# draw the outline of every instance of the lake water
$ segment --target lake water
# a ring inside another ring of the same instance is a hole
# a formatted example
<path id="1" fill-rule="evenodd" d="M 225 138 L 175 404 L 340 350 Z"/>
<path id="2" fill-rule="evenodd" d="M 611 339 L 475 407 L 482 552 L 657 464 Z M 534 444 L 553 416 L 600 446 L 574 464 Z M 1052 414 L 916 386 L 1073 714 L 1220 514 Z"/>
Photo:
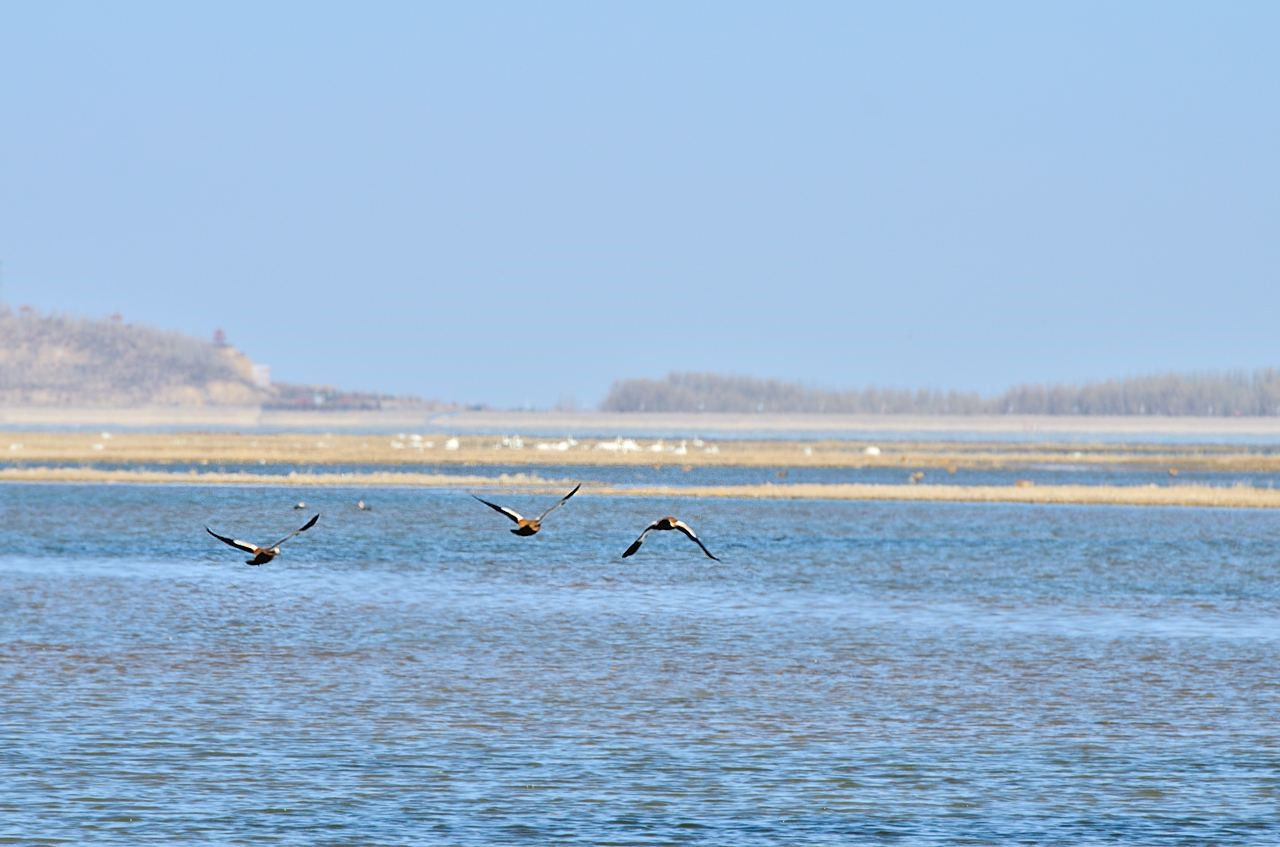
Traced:
<path id="1" fill-rule="evenodd" d="M 514 538 L 502 518 L 457 491 L 3 484 L 0 498 L 0 843 L 455 844 L 1280 844 L 1280 515 L 1259 511 L 949 504 L 577 498 L 551 516 L 538 537 Z M 300 497 L 323 517 L 260 569 L 204 533 L 204 527 L 266 542 L 303 523 Z M 617 558 L 647 521 L 670 512 L 687 519 L 724 563 L 711 562 L 678 533 L 654 533 L 633 559 Z M 534 512 L 549 498 L 517 494 L 495 499 Z"/>

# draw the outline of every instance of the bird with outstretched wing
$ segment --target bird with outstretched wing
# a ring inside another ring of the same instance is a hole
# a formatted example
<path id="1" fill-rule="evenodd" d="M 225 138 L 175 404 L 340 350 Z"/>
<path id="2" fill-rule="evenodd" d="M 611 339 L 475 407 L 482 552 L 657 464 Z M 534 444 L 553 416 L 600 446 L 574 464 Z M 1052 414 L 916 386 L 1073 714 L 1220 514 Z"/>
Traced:
<path id="1" fill-rule="evenodd" d="M 502 514 L 517 524 L 516 528 L 509 531 L 519 536 L 530 536 L 536 534 L 541 528 L 542 521 L 553 511 L 558 508 L 571 498 L 581 488 L 581 482 L 566 495 L 535 518 L 525 518 L 516 511 L 481 498 L 476 495 L 471 496 L 496 511 Z"/>
<path id="2" fill-rule="evenodd" d="M 280 553 L 280 546 L 294 537 L 315 525 L 319 517 L 318 512 L 300 528 L 292 532 L 270 545 L 261 546 L 245 541 L 221 535 L 206 526 L 206 531 L 215 538 L 231 546 L 250 554 L 253 558 L 246 560 L 246 564 L 253 565 L 261 565 L 270 561 Z"/>
<path id="3" fill-rule="evenodd" d="M 622 555 L 622 559 L 629 557 L 638 551 L 648 534 L 652 531 L 668 531 L 672 530 L 679 531 L 699 546 L 707 557 L 717 561 L 721 561 L 710 552 L 689 525 L 673 516 L 666 516 L 655 521 L 647 527 Z"/>

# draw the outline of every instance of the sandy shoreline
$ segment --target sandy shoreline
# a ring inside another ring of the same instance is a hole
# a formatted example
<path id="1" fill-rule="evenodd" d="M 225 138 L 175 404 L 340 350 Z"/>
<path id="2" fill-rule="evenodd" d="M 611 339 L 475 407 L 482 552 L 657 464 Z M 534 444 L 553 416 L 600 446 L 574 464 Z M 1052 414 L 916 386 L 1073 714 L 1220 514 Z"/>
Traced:
<path id="1" fill-rule="evenodd" d="M 583 439 L 512 439 L 489 435 L 451 436 L 440 433 L 379 435 L 371 434 L 125 433 L 36 431 L 6 433 L 0 437 L 0 462 L 27 466 L 44 463 L 236 465 L 270 464 L 295 466 L 300 470 L 318 466 L 371 465 L 406 468 L 474 466 L 563 467 L 632 466 L 803 468 L 891 468 L 951 472 L 961 469 L 1007 469 L 1047 467 L 1127 467 L 1161 471 L 1204 470 L 1243 472 L 1280 472 L 1280 452 L 1247 446 L 1213 445 L 1027 443 L 956 441 L 911 441 L 874 443 L 854 440 L 724 440 L 643 438 Z"/>
<path id="2" fill-rule="evenodd" d="M 435 410 L 414 409 L 378 411 L 296 411 L 265 409 L 257 406 L 214 406 L 196 407 L 148 406 L 124 408 L 94 407 L 28 407 L 0 406 L 0 429 L 41 427 L 64 428 L 90 428 L 111 427 L 142 430 L 198 429 L 215 430 L 295 429 L 380 430 L 397 427 L 425 427 L 442 413 Z"/>
<path id="3" fill-rule="evenodd" d="M 1193 485 L 1154 486 L 1072 485 L 1018 486 L 899 485 L 889 484 L 774 484 L 752 485 L 623 486 L 587 481 L 582 492 L 593 496 L 802 500 L 891 500 L 895 501 L 1208 507 L 1219 508 L 1280 508 L 1280 490 L 1240 486 L 1216 487 Z M 559 493 L 574 480 L 544 478 L 530 474 L 476 475 L 452 475 L 406 472 L 261 474 L 216 472 L 171 472 L 147 470 L 119 470 L 79 467 L 57 468 L 0 468 L 0 483 L 41 483 L 276 486 L 285 487 L 411 487 L 449 489 L 516 489 L 531 493 Z"/>
<path id="4" fill-rule="evenodd" d="M 1093 436 L 1117 436 L 1132 440 L 1186 437 L 1195 439 L 1280 438 L 1280 417 L 1191 417 L 1123 416 L 828 414 L 629 413 L 534 411 L 445 411 L 409 408 L 380 411 L 286 411 L 247 406 L 101 408 L 97 407 L 0 407 L 0 429 L 110 427 L 145 430 L 188 429 L 259 431 L 387 431 L 401 429 L 463 433 L 480 431 L 555 434 L 612 434 L 649 435 L 660 433 L 731 437 L 744 433 L 817 433 L 896 436 L 974 436 L 1077 439 Z"/>
<path id="5" fill-rule="evenodd" d="M 1081 436 L 1108 434 L 1160 438 L 1183 435 L 1199 438 L 1255 436 L 1280 438 L 1280 417 L 1243 417 L 1081 416 L 1019 415 L 798 414 L 657 413 L 462 411 L 432 418 L 431 424 L 464 430 L 477 429 L 517 432 L 588 432 L 631 433 L 677 432 L 694 434 L 756 432 L 904 434 L 911 433 L 945 435 L 957 433 L 1038 437 L 1054 434 Z"/>
<path id="6" fill-rule="evenodd" d="M 847 440 L 668 440 L 659 438 L 558 440 L 516 439 L 485 435 L 402 434 L 49 432 L 10 432 L 0 439 L 0 482 L 289 486 L 412 487 L 464 489 L 503 488 L 555 493 L 577 481 L 586 481 L 585 491 L 610 496 L 1038 503 L 1280 508 L 1280 489 L 1179 484 L 1175 476 L 1184 471 L 1280 473 L 1280 454 L 1246 446 L 913 441 L 876 444 Z M 777 484 L 673 485 L 629 486 L 592 479 L 594 467 L 609 479 L 619 479 L 617 467 L 778 468 Z M 1127 469 L 1149 472 L 1161 485 L 1034 484 L 1033 478 L 1006 485 L 931 485 L 962 469 L 1013 471 L 1018 478 L 1060 468 Z M 835 483 L 787 483 L 785 470 L 793 468 L 891 468 L 902 472 L 903 484 Z M 289 473 L 256 471 L 267 466 Z M 440 473 L 441 468 L 458 469 L 461 473 Z"/>

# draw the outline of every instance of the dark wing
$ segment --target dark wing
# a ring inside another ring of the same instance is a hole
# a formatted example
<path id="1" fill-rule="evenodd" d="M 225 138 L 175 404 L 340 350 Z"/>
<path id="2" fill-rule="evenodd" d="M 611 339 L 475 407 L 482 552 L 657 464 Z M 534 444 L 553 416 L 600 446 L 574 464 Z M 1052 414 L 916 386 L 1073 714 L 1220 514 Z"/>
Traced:
<path id="1" fill-rule="evenodd" d="M 235 539 L 217 534 L 207 527 L 206 530 L 212 536 L 226 544 L 251 554 L 256 554 L 260 548 L 249 542 Z"/>
<path id="2" fill-rule="evenodd" d="M 279 546 L 290 539 L 314 526 L 320 516 L 317 512 L 308 522 L 298 529 L 282 538 L 266 549 L 271 549 Z"/>
<path id="3" fill-rule="evenodd" d="M 561 506 L 577 492 L 581 486 L 580 482 L 575 488 L 553 505 L 538 516 L 536 520 L 540 521 L 553 511 Z"/>
<path id="4" fill-rule="evenodd" d="M 622 555 L 622 558 L 626 558 L 634 554 L 640 547 L 649 533 L 657 527 L 659 522 L 655 521 L 646 528 L 640 535 L 627 549 Z"/>
<path id="5" fill-rule="evenodd" d="M 514 522 L 518 523 L 524 518 L 515 511 L 483 499 L 475 495 L 470 495 L 476 499 L 498 512 L 506 516 Z"/>
<path id="6" fill-rule="evenodd" d="M 697 544 L 709 558 L 717 561 L 721 561 L 709 551 L 696 535 L 692 529 L 682 521 L 678 520 L 674 522 L 674 528 L 682 533 Z"/>

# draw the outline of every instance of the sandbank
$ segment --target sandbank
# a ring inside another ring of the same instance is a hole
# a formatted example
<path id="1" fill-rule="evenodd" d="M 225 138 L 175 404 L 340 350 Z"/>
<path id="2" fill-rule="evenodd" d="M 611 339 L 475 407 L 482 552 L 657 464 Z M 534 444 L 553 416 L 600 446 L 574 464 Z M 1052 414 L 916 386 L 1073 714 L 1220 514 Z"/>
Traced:
<path id="1" fill-rule="evenodd" d="M 1217 487 L 1196 485 L 1140 486 L 1088 485 L 1025 485 L 991 486 L 864 484 L 765 484 L 749 485 L 625 486 L 586 481 L 582 493 L 594 496 L 662 498 L 722 498 L 792 500 L 884 500 L 930 502 L 963 502 L 1213 507 L 1222 508 L 1280 508 L 1280 490 L 1243 486 Z M 323 473 L 186 472 L 82 467 L 42 467 L 0 468 L 0 482 L 126 484 L 239 485 L 318 487 L 411 487 L 457 489 L 510 489 L 541 493 L 560 493 L 575 480 L 549 479 L 527 474 L 481 475 L 454 475 L 408 472 Z"/>

